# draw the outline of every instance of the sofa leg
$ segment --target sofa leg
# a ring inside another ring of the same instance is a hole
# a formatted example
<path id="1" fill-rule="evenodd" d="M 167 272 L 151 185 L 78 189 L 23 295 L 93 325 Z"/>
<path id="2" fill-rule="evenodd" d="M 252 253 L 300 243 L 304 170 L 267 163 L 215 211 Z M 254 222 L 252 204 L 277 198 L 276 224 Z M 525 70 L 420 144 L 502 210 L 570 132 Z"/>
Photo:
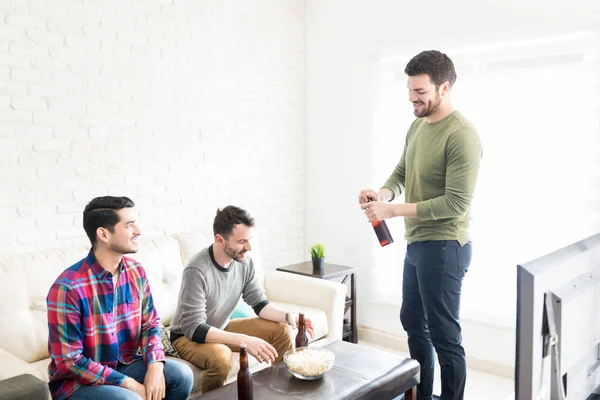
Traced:
<path id="1" fill-rule="evenodd" d="M 414 386 L 405 393 L 404 399 L 407 400 L 417 400 L 417 390 L 416 386 Z"/>

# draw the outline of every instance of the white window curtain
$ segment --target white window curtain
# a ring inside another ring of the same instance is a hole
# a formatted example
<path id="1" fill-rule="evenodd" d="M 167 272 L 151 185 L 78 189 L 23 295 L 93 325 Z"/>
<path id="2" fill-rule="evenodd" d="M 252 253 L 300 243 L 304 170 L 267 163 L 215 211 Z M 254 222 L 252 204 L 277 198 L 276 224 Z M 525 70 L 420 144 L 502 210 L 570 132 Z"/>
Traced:
<path id="1" fill-rule="evenodd" d="M 455 63 L 458 79 L 451 93 L 453 103 L 477 128 L 483 144 L 483 159 L 472 211 L 471 231 L 474 248 L 473 260 L 463 286 L 463 317 L 489 318 L 493 321 L 514 321 L 516 302 L 516 265 L 600 231 L 600 33 L 596 26 L 589 29 L 547 34 L 542 33 L 521 35 L 517 38 L 457 38 L 445 40 L 444 46 L 423 44 L 422 48 L 437 48 L 448 54 Z M 414 118 L 408 98 L 404 68 L 409 59 L 420 51 L 414 44 L 399 43 L 390 48 L 377 48 L 374 65 L 373 149 L 374 153 L 373 176 L 378 185 L 385 181 L 400 157 L 408 127 Z M 376 264 L 378 293 L 384 301 L 399 303 L 403 260 L 405 251 L 403 219 L 388 222 L 397 245 L 372 250 Z"/>

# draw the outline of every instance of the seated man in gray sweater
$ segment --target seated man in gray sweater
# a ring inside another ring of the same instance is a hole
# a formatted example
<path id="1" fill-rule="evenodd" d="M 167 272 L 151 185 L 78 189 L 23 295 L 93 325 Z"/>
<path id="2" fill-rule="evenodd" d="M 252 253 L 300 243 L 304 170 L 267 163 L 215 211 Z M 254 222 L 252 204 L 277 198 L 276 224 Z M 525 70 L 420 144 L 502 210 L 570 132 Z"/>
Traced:
<path id="1" fill-rule="evenodd" d="M 207 392 L 223 385 L 231 371 L 232 351 L 239 351 L 240 344 L 246 344 L 248 352 L 260 362 L 280 362 L 285 352 L 293 347 L 288 324 L 295 330 L 299 316 L 295 313 L 287 313 L 268 301 L 261 284 L 257 279 L 253 262 L 245 253 L 251 249 L 250 240 L 254 220 L 246 211 L 234 206 L 228 206 L 217 212 L 213 226 L 215 242 L 195 255 L 184 270 L 177 306 L 171 325 L 171 340 L 181 357 L 206 371 L 202 381 L 202 392 Z M 258 318 L 229 319 L 241 297 L 253 308 Z M 305 319 L 307 333 L 313 334 L 312 321 Z"/>

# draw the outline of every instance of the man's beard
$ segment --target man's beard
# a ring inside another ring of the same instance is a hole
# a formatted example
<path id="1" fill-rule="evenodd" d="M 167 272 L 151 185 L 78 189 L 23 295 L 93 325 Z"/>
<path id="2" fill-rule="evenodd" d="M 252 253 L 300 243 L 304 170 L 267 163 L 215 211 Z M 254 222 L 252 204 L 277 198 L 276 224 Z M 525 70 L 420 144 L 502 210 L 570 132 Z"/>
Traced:
<path id="1" fill-rule="evenodd" d="M 435 99 L 435 103 L 429 102 L 427 104 L 423 103 L 423 110 L 419 113 L 415 108 L 414 112 L 414 115 L 418 118 L 422 118 L 430 116 L 438 110 L 441 104 L 441 99 L 438 93 Z"/>
<path id="2" fill-rule="evenodd" d="M 127 254 L 136 253 L 138 250 L 137 245 L 130 243 L 130 246 L 124 246 L 120 244 L 116 243 L 111 243 L 110 248 L 110 250 L 116 253 L 121 254 Z"/>
<path id="3" fill-rule="evenodd" d="M 246 250 L 244 250 L 237 252 L 231 248 L 225 245 L 224 249 L 224 253 L 230 258 L 234 260 L 239 262 L 243 260 L 245 255 Z"/>

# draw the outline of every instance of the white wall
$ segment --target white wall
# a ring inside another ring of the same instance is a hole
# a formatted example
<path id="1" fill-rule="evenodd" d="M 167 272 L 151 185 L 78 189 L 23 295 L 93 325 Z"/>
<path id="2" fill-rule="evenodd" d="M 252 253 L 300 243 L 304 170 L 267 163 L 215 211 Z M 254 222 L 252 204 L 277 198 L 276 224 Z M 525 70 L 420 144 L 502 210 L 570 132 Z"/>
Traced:
<path id="1" fill-rule="evenodd" d="M 533 0 L 482 1 L 478 0 L 415 2 L 403 2 L 391 0 L 307 0 L 307 59 L 306 180 L 306 243 L 321 241 L 328 247 L 328 261 L 355 266 L 359 269 L 358 283 L 359 323 L 366 327 L 402 335 L 402 329 L 398 317 L 399 306 L 393 309 L 376 301 L 371 250 L 375 236 L 357 204 L 358 192 L 365 187 L 379 188 L 382 182 L 373 182 L 371 168 L 372 149 L 370 145 L 372 104 L 371 53 L 373 46 L 391 44 L 400 41 L 420 40 L 451 35 L 467 35 L 504 32 L 533 25 L 570 24 L 600 14 L 600 6 L 596 0 L 557 1 Z M 480 329 L 465 327 L 465 345 L 474 357 L 510 364 L 514 359 L 514 333 L 501 328 L 502 340 L 493 342 L 497 351 L 486 353 L 490 343 L 483 346 L 475 338 L 490 337 L 479 335 Z M 396 238 L 395 246 L 404 246 L 401 236 Z M 409 101 L 397 107 L 410 107 Z M 400 264 L 389 268 L 402 268 Z"/>
<path id="2" fill-rule="evenodd" d="M 232 203 L 246 208 L 257 220 L 266 265 L 300 262 L 304 258 L 304 76 L 305 48 L 304 2 L 300 0 L 275 1 L 173 0 L 35 0 L 0 1 L 0 253 L 7 254 L 87 242 L 81 224 L 81 214 L 86 203 L 97 195 L 127 195 L 139 205 L 143 233 L 160 234 L 186 230 L 211 230 L 215 209 Z"/>

